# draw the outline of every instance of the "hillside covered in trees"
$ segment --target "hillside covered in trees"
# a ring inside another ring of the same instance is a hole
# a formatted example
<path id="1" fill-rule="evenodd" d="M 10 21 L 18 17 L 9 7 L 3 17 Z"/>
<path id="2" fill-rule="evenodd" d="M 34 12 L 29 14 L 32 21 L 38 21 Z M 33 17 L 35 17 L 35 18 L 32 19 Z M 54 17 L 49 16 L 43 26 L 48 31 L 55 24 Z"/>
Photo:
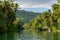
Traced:
<path id="1" fill-rule="evenodd" d="M 57 4 L 53 4 L 52 7 L 53 13 L 49 10 L 45 12 L 42 13 L 36 17 L 32 20 L 31 19 L 29 23 L 25 23 L 23 27 L 26 29 L 30 29 L 34 30 L 39 29 L 41 32 L 45 27 L 46 29 L 44 30 L 47 30 L 56 31 L 60 29 L 60 4 L 58 2 Z"/>

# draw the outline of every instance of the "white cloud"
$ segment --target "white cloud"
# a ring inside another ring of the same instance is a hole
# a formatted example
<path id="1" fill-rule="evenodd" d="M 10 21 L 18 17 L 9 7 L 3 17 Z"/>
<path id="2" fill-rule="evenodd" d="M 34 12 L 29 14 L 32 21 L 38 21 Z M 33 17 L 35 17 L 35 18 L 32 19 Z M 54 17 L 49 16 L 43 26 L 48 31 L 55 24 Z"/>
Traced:
<path id="1" fill-rule="evenodd" d="M 15 0 L 15 2 L 18 2 L 20 8 L 37 8 L 38 7 L 51 9 L 52 4 L 56 3 L 58 1 L 54 0 Z"/>
<path id="2" fill-rule="evenodd" d="M 37 5 L 31 6 L 25 5 L 21 5 L 18 7 L 25 8 L 38 8 L 36 7 L 41 8 L 47 8 L 51 9 L 51 6 L 44 4 L 42 5 Z"/>

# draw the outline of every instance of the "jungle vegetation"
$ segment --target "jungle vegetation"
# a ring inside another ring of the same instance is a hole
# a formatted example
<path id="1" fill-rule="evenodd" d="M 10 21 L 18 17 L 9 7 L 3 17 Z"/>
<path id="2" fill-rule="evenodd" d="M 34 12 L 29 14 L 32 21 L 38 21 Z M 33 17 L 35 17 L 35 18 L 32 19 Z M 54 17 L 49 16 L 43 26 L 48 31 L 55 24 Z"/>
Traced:
<path id="1" fill-rule="evenodd" d="M 7 1 L 0 1 L 0 32 L 13 31 L 11 30 L 15 29 L 15 24 L 14 23 L 16 20 L 16 14 L 17 8 L 18 6 L 16 2 L 14 5 L 14 3 Z"/>
<path id="2" fill-rule="evenodd" d="M 0 32 L 8 32 L 8 31 L 16 30 L 16 28 L 18 28 L 21 27 L 21 24 L 24 24 L 22 25 L 22 28 L 26 29 L 37 30 L 37 29 L 40 29 L 40 30 L 43 29 L 45 27 L 51 30 L 51 31 L 55 31 L 60 29 L 60 1 L 58 0 L 58 3 L 52 5 L 52 11 L 49 9 L 49 10 L 47 10 L 47 11 L 40 13 L 40 14 L 39 13 L 34 13 L 34 12 L 27 12 L 23 10 L 21 11 L 20 9 L 19 13 L 17 12 L 17 9 L 18 9 L 18 4 L 17 3 L 13 3 L 13 0 L 11 0 L 10 1 L 9 0 L 7 1 L 8 0 L 0 1 Z M 22 15 L 24 15 L 21 17 L 21 13 L 23 13 Z M 24 21 L 21 21 L 21 20 L 24 20 Z M 18 15 L 16 13 L 18 13 Z M 17 17 L 19 15 L 19 17 Z M 17 27 L 18 25 L 19 27 Z M 28 14 L 26 15 L 26 14 Z M 33 16 L 31 17 L 31 16 Z M 32 18 L 30 19 L 30 18 Z M 23 23 L 23 22 L 25 22 Z M 24 14 L 25 13 L 25 14 Z M 31 14 L 32 13 L 32 14 Z M 20 15 L 19 15 L 20 14 Z M 29 15 L 28 15 L 29 14 Z M 30 14 L 31 14 L 31 15 Z M 39 14 L 39 15 L 38 14 Z M 37 16 L 36 16 L 37 15 Z M 28 20 L 28 21 L 27 21 Z"/>
<path id="3" fill-rule="evenodd" d="M 30 21 L 29 23 L 26 23 L 22 26 L 26 29 L 30 29 L 34 30 L 39 29 L 43 29 L 44 27 L 50 29 L 51 31 L 55 31 L 60 29 L 60 3 L 55 3 L 57 4 L 53 4 L 52 7 L 52 12 L 50 9 L 47 11 L 40 13 L 40 15 L 38 15 L 38 16 L 31 20 Z"/>

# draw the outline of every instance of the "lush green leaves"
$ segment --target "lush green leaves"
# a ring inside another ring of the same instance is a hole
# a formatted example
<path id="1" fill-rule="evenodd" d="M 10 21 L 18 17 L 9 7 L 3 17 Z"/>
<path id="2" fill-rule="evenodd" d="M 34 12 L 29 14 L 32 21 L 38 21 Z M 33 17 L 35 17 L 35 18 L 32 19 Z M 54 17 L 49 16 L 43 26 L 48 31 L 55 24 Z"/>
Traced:
<path id="1" fill-rule="evenodd" d="M 7 1 L 2 2 L 1 0 L 0 2 L 0 30 L 1 32 L 6 31 L 11 29 L 13 25 L 13 23 L 16 19 L 16 14 L 15 13 L 17 9 L 17 4 L 11 3 Z"/>
<path id="2" fill-rule="evenodd" d="M 56 29 L 58 29 L 58 27 L 60 27 L 60 4 L 54 4 L 52 5 L 53 13 L 49 10 L 48 11 L 44 12 L 37 16 L 37 17 L 35 17 L 33 20 L 30 21 L 30 23 L 28 23 L 29 25 L 26 25 L 27 23 L 26 24 L 24 24 L 25 27 L 24 28 L 28 27 L 29 26 L 30 28 L 32 28 L 32 29 L 43 28 L 45 26 L 49 28 L 52 29 L 52 30 L 56 28 Z M 26 26 L 25 25 L 26 25 Z"/>

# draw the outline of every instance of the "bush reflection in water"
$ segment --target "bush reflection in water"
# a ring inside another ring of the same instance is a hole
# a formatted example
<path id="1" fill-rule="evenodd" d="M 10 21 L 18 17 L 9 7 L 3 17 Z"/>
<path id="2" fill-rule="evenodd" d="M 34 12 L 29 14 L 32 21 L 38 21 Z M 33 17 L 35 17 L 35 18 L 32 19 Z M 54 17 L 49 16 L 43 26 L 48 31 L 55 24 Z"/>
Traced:
<path id="1" fill-rule="evenodd" d="M 60 33 L 56 32 L 36 32 L 32 31 L 34 32 L 28 30 L 24 30 L 21 32 L 13 32 L 2 34 L 0 36 L 0 40 L 59 40 L 60 38 L 59 37 Z"/>

